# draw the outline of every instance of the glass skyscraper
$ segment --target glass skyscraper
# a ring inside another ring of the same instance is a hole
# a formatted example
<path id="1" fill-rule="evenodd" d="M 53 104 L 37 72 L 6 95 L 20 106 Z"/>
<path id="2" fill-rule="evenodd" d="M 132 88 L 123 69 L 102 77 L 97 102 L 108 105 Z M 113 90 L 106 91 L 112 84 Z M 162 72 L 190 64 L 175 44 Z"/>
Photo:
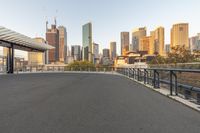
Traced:
<path id="1" fill-rule="evenodd" d="M 88 61 L 92 62 L 93 61 L 92 52 L 92 23 L 88 23 L 84 25 L 83 24 L 82 31 L 82 44 L 83 48 L 82 53 L 82 58 L 84 61 Z"/>

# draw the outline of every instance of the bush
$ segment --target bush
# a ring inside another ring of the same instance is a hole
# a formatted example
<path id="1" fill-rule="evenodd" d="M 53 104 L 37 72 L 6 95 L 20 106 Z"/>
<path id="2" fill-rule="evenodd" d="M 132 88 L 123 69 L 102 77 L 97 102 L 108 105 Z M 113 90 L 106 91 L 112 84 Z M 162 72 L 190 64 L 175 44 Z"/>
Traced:
<path id="1" fill-rule="evenodd" d="M 74 62 L 69 64 L 65 69 L 65 70 L 70 71 L 81 71 L 79 70 L 83 71 L 87 71 L 90 70 L 91 71 L 95 69 L 95 65 L 93 63 L 86 61 L 76 61 Z"/>

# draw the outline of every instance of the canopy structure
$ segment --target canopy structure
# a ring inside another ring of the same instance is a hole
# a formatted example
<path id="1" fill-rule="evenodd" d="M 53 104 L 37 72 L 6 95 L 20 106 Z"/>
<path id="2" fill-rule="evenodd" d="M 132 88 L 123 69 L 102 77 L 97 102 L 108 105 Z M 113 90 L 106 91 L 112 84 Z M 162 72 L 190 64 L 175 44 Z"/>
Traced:
<path id="1" fill-rule="evenodd" d="M 0 27 L 0 46 L 7 47 L 11 47 L 12 44 L 14 48 L 15 49 L 16 49 L 28 51 L 39 51 L 43 52 L 50 49 L 51 49 L 55 48 L 45 43 L 39 43 L 35 41 L 35 40 L 31 38 L 16 32 L 1 26 Z"/>
<path id="2" fill-rule="evenodd" d="M 6 47 L 8 48 L 7 61 L 7 73 L 13 73 L 14 63 L 14 49 L 17 49 L 27 51 L 40 52 L 44 52 L 48 50 L 55 48 L 45 43 L 39 43 L 35 41 L 35 40 L 31 38 L 16 32 L 1 26 L 0 27 L 0 46 Z"/>

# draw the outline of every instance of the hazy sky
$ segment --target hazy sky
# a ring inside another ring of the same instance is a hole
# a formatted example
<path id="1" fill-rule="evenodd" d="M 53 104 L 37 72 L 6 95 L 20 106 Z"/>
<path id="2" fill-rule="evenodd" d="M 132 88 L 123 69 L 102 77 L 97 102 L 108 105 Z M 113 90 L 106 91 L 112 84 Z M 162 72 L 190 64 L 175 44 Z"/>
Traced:
<path id="1" fill-rule="evenodd" d="M 180 22 L 188 22 L 190 25 L 190 36 L 196 35 L 196 33 L 200 32 L 200 0 L 0 0 L 0 25 L 11 29 L 26 35 L 32 37 L 40 36 L 45 37 L 45 21 L 47 20 L 52 24 L 54 16 L 56 16 L 58 25 L 62 25 L 67 28 L 68 36 L 68 45 L 81 45 L 82 41 L 82 25 L 90 21 L 92 22 L 93 26 L 93 41 L 100 44 L 101 48 L 105 48 L 109 47 L 109 41 L 117 41 L 118 47 L 118 52 L 119 54 L 120 38 L 120 31 L 132 31 L 132 29 L 143 26 L 147 26 L 148 33 L 153 30 L 158 26 L 164 26 L 165 28 L 166 43 L 170 43 L 170 29 L 172 24 Z"/>

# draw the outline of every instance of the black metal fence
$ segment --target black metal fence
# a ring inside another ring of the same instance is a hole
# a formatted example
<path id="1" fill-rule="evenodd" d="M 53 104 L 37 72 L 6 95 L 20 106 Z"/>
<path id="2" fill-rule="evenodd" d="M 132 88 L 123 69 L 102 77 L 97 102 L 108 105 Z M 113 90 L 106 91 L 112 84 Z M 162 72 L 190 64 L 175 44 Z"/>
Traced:
<path id="1" fill-rule="evenodd" d="M 156 89 L 160 89 L 162 88 L 169 89 L 169 95 L 174 95 L 182 97 L 196 103 L 200 104 L 200 70 L 198 69 L 170 69 L 164 68 L 166 69 L 158 68 L 136 69 L 137 68 L 117 68 L 116 71 L 121 74 L 138 81 L 151 86 Z M 191 82 L 186 82 L 186 81 L 190 81 Z"/>

